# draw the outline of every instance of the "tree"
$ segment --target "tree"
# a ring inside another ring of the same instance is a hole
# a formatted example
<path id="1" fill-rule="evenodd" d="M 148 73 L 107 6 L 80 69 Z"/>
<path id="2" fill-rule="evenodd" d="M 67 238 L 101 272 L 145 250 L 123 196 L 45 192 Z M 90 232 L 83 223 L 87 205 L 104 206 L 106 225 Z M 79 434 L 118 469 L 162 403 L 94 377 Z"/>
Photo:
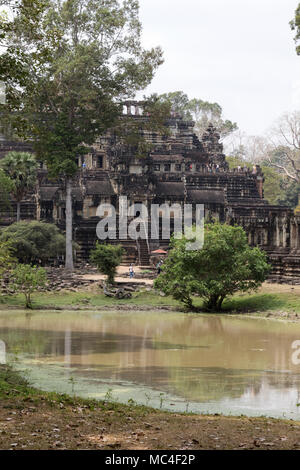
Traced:
<path id="1" fill-rule="evenodd" d="M 6 26 L 6 36 L 9 44 L 5 56 L 7 61 L 23 60 L 28 71 L 27 78 L 20 80 L 20 91 L 15 92 L 13 98 L 7 97 L 7 108 L 13 108 L 20 121 L 14 124 L 29 138 L 33 138 L 38 156 L 46 161 L 50 174 L 56 177 L 63 177 L 65 181 L 66 209 L 66 268 L 73 270 L 72 237 L 72 181 L 78 170 L 76 162 L 77 156 L 89 153 L 89 146 L 95 142 L 96 138 L 117 122 L 122 108 L 121 101 L 133 96 L 137 90 L 142 90 L 151 82 L 155 70 L 162 62 L 162 53 L 160 47 L 145 51 L 141 46 L 141 25 L 139 21 L 139 5 L 137 0 L 50 0 L 45 2 L 38 14 L 39 18 L 38 28 L 31 29 L 24 21 L 24 12 L 18 9 L 10 27 Z"/>
<path id="2" fill-rule="evenodd" d="M 292 180 L 288 180 L 287 178 L 282 178 L 279 183 L 280 193 L 276 200 L 276 203 L 285 206 L 292 208 L 290 209 L 295 209 L 299 203 L 300 185 L 296 182 Z"/>
<path id="3" fill-rule="evenodd" d="M 21 203 L 27 193 L 34 188 L 36 182 L 37 168 L 37 162 L 34 156 L 31 153 L 11 151 L 1 161 L 1 166 L 5 172 L 14 183 L 11 192 L 17 204 L 17 222 L 20 222 L 21 210 Z"/>
<path id="4" fill-rule="evenodd" d="M 258 288 L 265 279 L 270 269 L 266 259 L 266 255 L 258 247 L 252 248 L 248 246 L 246 233 L 241 227 L 217 223 L 205 224 L 204 248 L 197 251 L 187 250 L 188 240 L 184 237 L 180 239 L 172 239 L 172 248 L 162 268 L 162 272 L 155 281 L 155 287 L 185 304 L 189 309 L 193 309 L 192 295 L 196 294 L 204 299 L 204 306 L 210 311 L 219 311 L 225 298 L 239 291 L 244 292 Z"/>
<path id="5" fill-rule="evenodd" d="M 109 284 L 113 284 L 116 273 L 116 268 L 120 265 L 124 251 L 121 245 L 104 245 L 97 242 L 95 249 L 91 251 L 90 257 L 90 261 L 95 265 L 96 265 L 99 271 L 107 276 L 107 280 Z"/>
<path id="6" fill-rule="evenodd" d="M 300 37 L 300 4 L 299 4 L 295 12 L 295 17 L 290 23 L 291 29 L 296 31 L 295 39 L 296 47 L 296 51 L 299 56 L 300 54 L 300 43 L 299 45 Z"/>
<path id="7" fill-rule="evenodd" d="M 268 161 L 261 161 L 260 164 L 262 172 L 264 176 L 264 197 L 270 204 L 274 205 L 279 204 L 283 205 L 287 205 L 290 207 L 296 207 L 291 205 L 291 196 L 287 196 L 291 188 L 282 174 L 275 168 L 270 165 Z M 251 171 L 253 167 L 253 162 L 245 160 L 242 158 L 235 157 L 229 156 L 231 157 L 225 157 L 230 169 L 237 168 L 239 165 L 242 169 L 245 166 Z M 285 203 L 286 198 L 289 199 L 289 204 Z"/>
<path id="8" fill-rule="evenodd" d="M 233 157 L 241 158 L 253 164 L 258 163 L 265 159 L 270 149 L 270 143 L 266 137 L 253 135 L 248 135 L 244 132 L 239 130 L 232 133 L 229 138 L 226 139 L 225 152 L 229 155 Z"/>
<path id="9" fill-rule="evenodd" d="M 200 139 L 210 123 L 212 123 L 220 134 L 222 139 L 223 139 L 237 129 L 237 124 L 228 120 L 224 120 L 222 116 L 223 112 L 221 106 L 217 103 L 212 103 L 195 98 L 189 99 L 188 95 L 181 91 L 176 91 L 163 94 L 158 96 L 161 101 L 170 103 L 173 113 L 178 115 L 187 120 L 191 120 L 195 121 L 195 131 Z"/>
<path id="10" fill-rule="evenodd" d="M 3 229 L 0 234 L 0 242 L 9 242 L 15 256 L 20 263 L 31 264 L 46 264 L 49 260 L 54 259 L 64 254 L 65 240 L 64 236 L 54 224 L 52 224 L 36 221 L 30 222 L 21 222 L 15 223 Z"/>
<path id="11" fill-rule="evenodd" d="M 287 178 L 295 183 L 298 187 L 300 183 L 300 114 L 299 110 L 283 115 L 275 124 L 270 134 L 270 149 L 268 155 L 268 161 L 270 165 L 276 168 Z M 300 193 L 299 196 L 299 203 L 298 207 L 300 211 Z"/>
<path id="12" fill-rule="evenodd" d="M 17 293 L 22 292 L 25 297 L 25 307 L 31 309 L 32 307 L 31 294 L 40 288 L 45 287 L 47 278 L 46 277 L 46 272 L 44 268 L 28 265 L 23 264 L 19 264 L 11 273 L 11 286 Z"/>
<path id="13" fill-rule="evenodd" d="M 6 273 L 8 273 L 14 264 L 16 260 L 14 258 L 12 254 L 11 245 L 7 242 L 0 242 L 0 281 Z"/>
<path id="14" fill-rule="evenodd" d="M 9 207 L 9 196 L 12 191 L 14 187 L 14 184 L 12 180 L 6 175 L 4 171 L 0 167 L 0 210 L 4 209 L 8 207 Z"/>

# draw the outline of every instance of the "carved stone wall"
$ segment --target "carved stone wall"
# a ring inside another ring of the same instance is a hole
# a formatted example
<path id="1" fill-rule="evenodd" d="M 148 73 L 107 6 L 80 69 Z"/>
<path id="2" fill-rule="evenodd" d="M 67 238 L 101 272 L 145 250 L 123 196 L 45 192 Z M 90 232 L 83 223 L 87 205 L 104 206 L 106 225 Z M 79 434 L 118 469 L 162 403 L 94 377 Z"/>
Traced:
<path id="1" fill-rule="evenodd" d="M 78 260 L 87 260 L 91 249 L 96 241 L 96 227 L 98 222 L 97 207 L 102 203 L 112 203 L 118 212 L 118 197 L 126 195 L 129 203 L 143 202 L 147 205 L 168 203 L 172 204 L 203 203 L 205 207 L 206 217 L 243 226 L 248 236 L 249 244 L 253 246 L 258 245 L 266 251 L 273 266 L 272 279 L 279 281 L 287 281 L 300 282 L 300 215 L 296 215 L 289 208 L 269 205 L 263 197 L 263 175 L 258 165 L 250 171 L 245 167 L 229 170 L 218 134 L 211 124 L 200 141 L 193 131 L 194 124 L 174 116 L 168 121 L 169 136 L 162 136 L 156 133 L 144 132 L 144 136 L 152 144 L 152 151 L 144 158 L 137 158 L 134 148 L 125 148 L 109 133 L 98 138 L 91 153 L 78 159 L 78 173 L 73 183 L 74 237 L 80 246 L 77 256 Z M 54 222 L 64 230 L 65 218 L 64 186 L 62 180 L 53 181 L 48 178 L 47 171 L 44 167 L 39 170 L 37 189 L 22 203 L 21 214 L 22 219 L 37 219 Z M 120 240 L 127 251 L 127 262 L 140 262 L 147 264 L 149 260 L 149 250 L 168 246 L 168 240 L 161 240 L 161 229 L 158 238 L 153 240 L 149 231 L 149 240 L 138 243 L 132 240 Z M 141 103 L 133 101 L 125 103 L 123 111 L 133 119 L 145 121 Z M 11 150 L 32 151 L 29 144 L 0 141 L 0 158 Z M 11 210 L 2 216 L 2 224 L 6 225 L 14 221 L 14 202 Z"/>

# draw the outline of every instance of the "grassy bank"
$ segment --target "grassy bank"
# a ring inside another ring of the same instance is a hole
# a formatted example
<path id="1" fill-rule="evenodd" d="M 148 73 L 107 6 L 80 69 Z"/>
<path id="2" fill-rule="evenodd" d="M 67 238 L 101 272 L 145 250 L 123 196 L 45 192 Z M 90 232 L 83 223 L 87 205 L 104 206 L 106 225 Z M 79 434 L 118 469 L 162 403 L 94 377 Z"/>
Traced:
<path id="1" fill-rule="evenodd" d="M 182 304 L 167 296 L 163 297 L 153 291 L 142 291 L 134 294 L 131 299 L 119 300 L 107 297 L 102 292 L 85 290 L 86 291 L 74 292 L 67 291 L 63 292 L 35 293 L 33 296 L 33 307 L 36 309 L 51 308 L 68 309 L 80 309 L 93 308 L 97 309 L 106 308 L 122 308 L 129 309 L 134 307 L 161 308 L 183 309 Z M 250 294 L 239 294 L 225 301 L 223 305 L 223 313 L 244 313 L 271 316 L 277 316 L 290 317 L 297 319 L 298 313 L 300 318 L 300 287 L 294 288 L 289 286 L 284 289 L 279 290 L 278 286 L 265 286 L 256 293 Z M 0 309 L 13 308 L 24 308 L 24 296 L 21 294 L 11 296 L 4 296 L 0 297 Z M 200 298 L 195 298 L 194 303 L 201 311 L 202 303 Z"/>
<path id="2" fill-rule="evenodd" d="M 130 449 L 149 449 L 153 450 L 166 449 L 190 450 L 203 449 L 300 449 L 300 423 L 296 422 L 263 418 L 183 415 L 159 411 L 141 406 L 115 404 L 108 402 L 99 402 L 39 391 L 31 387 L 11 369 L 5 366 L 0 366 L 0 449 Z"/>

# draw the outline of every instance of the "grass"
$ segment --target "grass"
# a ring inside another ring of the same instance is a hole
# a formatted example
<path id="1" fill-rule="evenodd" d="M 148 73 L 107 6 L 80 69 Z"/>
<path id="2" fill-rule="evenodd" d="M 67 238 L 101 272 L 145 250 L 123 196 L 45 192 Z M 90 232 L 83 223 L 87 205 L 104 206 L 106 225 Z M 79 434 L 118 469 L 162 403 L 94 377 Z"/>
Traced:
<path id="1" fill-rule="evenodd" d="M 127 405 L 105 401 L 88 400 L 62 394 L 43 392 L 32 387 L 8 366 L 0 365 L 0 449 L 21 450 L 43 450 L 48 449 L 83 450 L 136 450 L 140 449 L 147 450 L 185 449 L 190 451 L 207 449 L 212 450 L 271 449 L 300 449 L 300 423 L 284 420 L 277 420 L 269 418 L 250 418 L 243 416 L 232 416 L 226 417 L 222 415 L 207 416 L 188 413 L 173 413 L 161 410 L 156 410 L 137 404 L 133 401 Z"/>
<path id="2" fill-rule="evenodd" d="M 300 312 L 300 296 L 290 293 L 285 293 L 275 294 L 271 293 L 265 294 L 258 293 L 258 294 L 237 295 L 232 298 L 225 301 L 223 307 L 224 311 L 251 312 L 282 311 L 291 312 Z"/>
<path id="3" fill-rule="evenodd" d="M 102 293 L 86 291 L 74 292 L 66 291 L 64 292 L 38 292 L 33 295 L 33 308 L 37 309 L 50 308 L 79 308 L 92 307 L 99 308 L 103 307 L 126 306 L 130 309 L 131 306 L 166 307 L 171 307 L 174 309 L 183 310 L 182 304 L 169 296 L 163 297 L 154 292 L 142 291 L 133 294 L 131 299 L 120 300 L 107 297 Z M 223 312 L 228 313 L 275 312 L 300 313 L 300 298 L 299 294 L 290 292 L 272 293 L 266 293 L 262 292 L 250 294 L 238 294 L 224 301 L 223 306 Z M 24 297 L 21 293 L 16 295 L 0 297 L 0 308 L 24 308 Z M 194 302 L 195 306 L 201 311 L 203 303 L 201 299 L 195 297 Z"/>
<path id="4" fill-rule="evenodd" d="M 131 299 L 127 299 L 119 300 L 114 298 L 110 298 L 101 293 L 89 292 L 85 291 L 79 292 L 66 292 L 55 293 L 57 292 L 37 293 L 33 294 L 33 304 L 34 308 L 51 307 L 80 306 L 82 307 L 87 306 L 102 307 L 106 306 L 133 305 L 143 306 L 146 305 L 155 307 L 156 306 L 180 306 L 180 303 L 169 297 L 161 297 L 160 295 L 150 292 L 143 292 L 135 293 Z M 3 296 L 0 300 L 0 306 L 20 307 L 24 307 L 24 296 L 20 294 L 12 296 Z"/>
<path id="5" fill-rule="evenodd" d="M 150 412 L 152 413 L 156 411 L 143 405 L 134 404 L 134 407 L 109 400 L 100 401 L 91 399 L 86 399 L 65 394 L 61 394 L 54 392 L 47 392 L 31 387 L 29 383 L 8 365 L 0 365 L 0 401 L 3 400 L 17 399 L 19 401 L 29 401 L 35 404 L 39 403 L 42 401 L 47 403 L 52 406 L 58 406 L 62 409 L 62 406 L 80 406 L 91 410 L 98 409 L 108 411 L 115 411 L 118 415 L 122 414 L 126 415 L 134 409 L 135 414 L 139 416 L 144 416 Z"/>

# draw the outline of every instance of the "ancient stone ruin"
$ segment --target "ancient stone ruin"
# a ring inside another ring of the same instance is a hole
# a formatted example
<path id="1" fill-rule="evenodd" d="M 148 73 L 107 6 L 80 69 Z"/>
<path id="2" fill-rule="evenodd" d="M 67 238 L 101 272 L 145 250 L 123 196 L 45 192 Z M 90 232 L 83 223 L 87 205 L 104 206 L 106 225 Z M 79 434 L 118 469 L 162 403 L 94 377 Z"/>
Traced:
<path id="1" fill-rule="evenodd" d="M 96 229 L 99 218 L 96 213 L 99 203 L 110 203 L 114 205 L 118 214 L 119 208 L 118 201 L 120 196 L 127 196 L 129 203 L 145 203 L 149 209 L 151 204 L 164 204 L 201 203 L 205 205 L 205 215 L 207 219 L 214 219 L 243 226 L 247 234 L 251 246 L 257 245 L 266 251 L 273 266 L 271 279 L 282 282 L 300 282 L 300 215 L 285 207 L 270 205 L 264 198 L 263 186 L 264 178 L 259 166 L 254 166 L 252 171 L 245 167 L 229 170 L 218 133 L 211 124 L 200 141 L 193 131 L 194 123 L 186 121 L 175 115 L 167 122 L 168 134 L 163 136 L 155 132 L 143 131 L 145 139 L 152 144 L 152 150 L 143 158 L 139 158 L 133 148 L 123 148 L 111 132 L 98 138 L 93 147 L 92 152 L 84 157 L 78 157 L 78 174 L 74 181 L 73 197 L 74 219 L 74 238 L 81 248 L 77 253 L 77 262 L 87 260 L 91 249 L 97 240 Z M 49 179 L 45 165 L 40 166 L 37 188 L 22 205 L 21 214 L 22 219 L 36 219 L 55 223 L 64 231 L 65 217 L 64 187 L 62 181 Z M 168 240 L 161 240 L 161 226 L 156 239 L 150 238 L 138 241 L 127 239 L 120 240 L 126 250 L 125 262 L 148 266 L 150 253 L 158 248 L 168 249 Z M 125 102 L 124 107 L 126 118 L 142 121 L 148 118 L 143 115 L 142 105 L 138 101 Z M 0 158 L 11 150 L 30 150 L 30 145 L 2 140 L 0 144 Z M 1 220 L 2 225 L 14 222 L 14 214 L 7 212 Z M 175 214 L 170 213 L 174 223 Z M 128 217 L 128 223 L 134 218 Z M 111 243 L 120 243 L 117 239 Z"/>

